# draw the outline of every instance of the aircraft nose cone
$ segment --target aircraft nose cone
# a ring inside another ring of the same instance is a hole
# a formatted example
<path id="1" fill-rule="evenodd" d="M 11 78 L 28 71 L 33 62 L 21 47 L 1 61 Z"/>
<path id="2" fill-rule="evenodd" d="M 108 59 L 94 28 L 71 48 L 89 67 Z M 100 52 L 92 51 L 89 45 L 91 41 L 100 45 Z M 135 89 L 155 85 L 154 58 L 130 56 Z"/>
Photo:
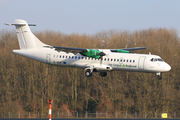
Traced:
<path id="1" fill-rule="evenodd" d="M 168 71 L 172 70 L 171 69 L 171 66 L 169 64 L 168 66 Z"/>
<path id="2" fill-rule="evenodd" d="M 164 67 L 164 68 L 166 71 L 170 71 L 171 70 L 171 66 L 170 65 L 166 63 Z"/>

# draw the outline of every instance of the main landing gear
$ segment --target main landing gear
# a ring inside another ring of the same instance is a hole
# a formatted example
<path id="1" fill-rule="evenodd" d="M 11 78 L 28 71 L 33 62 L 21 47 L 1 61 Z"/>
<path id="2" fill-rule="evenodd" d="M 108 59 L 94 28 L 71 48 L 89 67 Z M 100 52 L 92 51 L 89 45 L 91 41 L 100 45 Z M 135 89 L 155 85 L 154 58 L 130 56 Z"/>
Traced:
<path id="1" fill-rule="evenodd" d="M 100 76 L 102 77 L 106 77 L 107 76 L 107 72 L 100 72 Z"/>
<path id="2" fill-rule="evenodd" d="M 93 71 L 89 69 L 88 68 L 85 72 L 86 77 L 91 77 L 93 72 Z M 100 72 L 100 76 L 102 77 L 106 77 L 107 76 L 107 72 Z M 95 70 L 94 72 L 96 72 Z"/>
<path id="3" fill-rule="evenodd" d="M 157 75 L 159 80 L 163 79 L 162 78 L 162 73 L 156 73 L 156 75 Z"/>
<path id="4" fill-rule="evenodd" d="M 90 69 L 87 69 L 85 72 L 86 77 L 91 77 L 92 75 L 92 73 Z"/>

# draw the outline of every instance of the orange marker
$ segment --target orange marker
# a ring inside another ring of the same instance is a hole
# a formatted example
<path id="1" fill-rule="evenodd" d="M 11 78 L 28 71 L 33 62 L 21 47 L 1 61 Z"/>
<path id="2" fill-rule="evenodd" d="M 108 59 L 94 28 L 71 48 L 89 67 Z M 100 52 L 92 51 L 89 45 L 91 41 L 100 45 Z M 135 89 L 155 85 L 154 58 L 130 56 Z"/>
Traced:
<path id="1" fill-rule="evenodd" d="M 53 100 L 49 99 L 48 101 L 49 105 L 49 120 L 51 120 L 51 108 Z"/>

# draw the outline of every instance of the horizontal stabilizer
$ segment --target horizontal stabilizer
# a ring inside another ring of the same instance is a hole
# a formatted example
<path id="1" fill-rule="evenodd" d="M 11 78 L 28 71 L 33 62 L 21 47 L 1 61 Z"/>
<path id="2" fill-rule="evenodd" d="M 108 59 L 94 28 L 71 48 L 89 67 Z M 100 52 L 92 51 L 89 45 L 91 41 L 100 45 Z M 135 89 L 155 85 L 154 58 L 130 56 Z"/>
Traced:
<path id="1" fill-rule="evenodd" d="M 13 25 L 18 26 L 24 26 L 27 25 L 23 23 L 22 25 L 22 23 L 18 24 L 13 24 L 5 23 L 5 25 L 9 25 L 9 26 Z M 34 24 L 28 24 L 28 26 L 37 26 Z"/>
<path id="2" fill-rule="evenodd" d="M 47 45 L 43 43 L 31 32 L 31 31 L 29 27 L 30 26 L 37 26 L 34 24 L 29 24 L 24 20 L 19 19 L 15 19 L 14 21 L 15 22 L 11 24 L 9 23 L 5 23 L 5 25 L 15 26 L 18 39 L 19 45 L 21 50 L 35 49 L 39 49 L 44 48 L 42 47 Z"/>

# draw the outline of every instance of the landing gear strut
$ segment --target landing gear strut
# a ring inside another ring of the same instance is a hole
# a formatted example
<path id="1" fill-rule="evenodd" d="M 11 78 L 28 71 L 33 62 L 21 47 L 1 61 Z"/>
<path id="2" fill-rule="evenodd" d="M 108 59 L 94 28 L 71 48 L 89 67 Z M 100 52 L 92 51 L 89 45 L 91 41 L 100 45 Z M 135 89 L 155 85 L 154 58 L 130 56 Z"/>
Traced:
<path id="1" fill-rule="evenodd" d="M 162 73 L 156 73 L 156 75 L 157 75 L 159 80 L 163 79 L 162 78 Z"/>

